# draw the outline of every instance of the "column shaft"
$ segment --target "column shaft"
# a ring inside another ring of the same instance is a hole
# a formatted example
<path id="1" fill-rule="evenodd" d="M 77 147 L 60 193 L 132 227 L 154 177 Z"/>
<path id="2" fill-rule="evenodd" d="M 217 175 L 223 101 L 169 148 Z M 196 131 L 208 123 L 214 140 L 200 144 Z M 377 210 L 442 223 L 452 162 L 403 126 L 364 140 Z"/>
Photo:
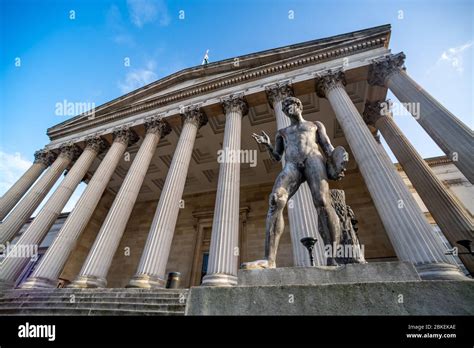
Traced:
<path id="1" fill-rule="evenodd" d="M 51 154 L 45 151 L 37 151 L 35 154 L 35 161 L 31 166 L 21 177 L 0 199 L 0 221 L 4 219 L 5 217 L 19 201 L 28 190 L 43 172 L 50 164 Z"/>
<path id="2" fill-rule="evenodd" d="M 25 246 L 39 245 L 46 235 L 54 223 L 74 191 L 81 181 L 95 158 L 99 149 L 87 146 L 65 177 L 61 183 L 32 222 L 21 236 L 13 248 L 21 248 Z M 8 254 L 0 266 L 0 281 L 4 283 L 10 282 L 13 285 L 30 259 L 30 257 L 8 257 Z"/>
<path id="3" fill-rule="evenodd" d="M 144 179 L 162 133 L 162 128 L 153 124 L 162 124 L 160 118 L 147 124 L 147 133 L 125 178 L 103 223 L 96 239 L 78 276 L 71 285 L 73 287 L 106 287 L 107 282 L 106 277 L 114 255 L 118 247 L 133 209 Z"/>
<path id="4" fill-rule="evenodd" d="M 409 261 L 416 265 L 421 277 L 427 279 L 458 279 L 464 277 L 459 269 L 444 253 L 444 248 L 439 237 L 435 235 L 413 197 L 384 150 L 375 140 L 344 88 L 342 72 L 330 73 L 320 76 L 317 87 L 319 95 L 325 95 L 330 102 L 360 169 L 362 175 L 387 233 L 399 259 L 403 261 Z"/>
<path id="5" fill-rule="evenodd" d="M 209 259 L 207 273 L 203 280 L 203 285 L 216 286 L 231 286 L 237 284 L 237 277 L 239 254 L 239 230 L 240 164 L 240 160 L 235 156 L 241 149 L 241 124 L 243 115 L 247 113 L 248 107 L 242 97 L 231 97 L 224 100 L 223 104 L 226 117 L 223 146 L 223 151 L 233 154 L 230 161 L 225 160 L 220 165 L 218 183 L 213 221 Z"/>
<path id="6" fill-rule="evenodd" d="M 153 288 L 165 286 L 165 272 L 180 206 L 180 201 L 182 197 L 190 161 L 198 128 L 207 122 L 205 115 L 196 108 L 186 109 L 183 115 L 184 122 L 180 137 L 163 187 L 159 201 L 141 259 L 134 277 L 130 280 L 129 287 Z"/>
<path id="7" fill-rule="evenodd" d="M 445 108 L 432 96 L 411 78 L 407 74 L 401 67 L 405 57 L 403 53 L 392 55 L 375 62 L 372 71 L 372 77 L 370 82 L 387 86 L 400 101 L 410 106 L 417 104 L 420 108 L 409 107 L 409 110 L 418 122 L 441 149 L 453 162 L 471 183 L 474 183 L 474 138 L 472 130 L 465 124 Z M 419 109 L 419 115 L 412 112 Z"/>
<path id="8" fill-rule="evenodd" d="M 33 288 L 56 287 L 58 279 L 63 268 L 78 239 L 90 220 L 109 182 L 111 177 L 120 161 L 125 150 L 129 144 L 134 142 L 133 133 L 127 131 L 116 136 L 113 143 L 97 169 L 77 203 L 75 207 L 68 217 L 58 234 L 58 235 L 46 252 L 30 277 L 26 282 L 22 284 L 22 288 Z"/>
<path id="9" fill-rule="evenodd" d="M 466 210 L 462 207 L 441 181 L 436 176 L 428 165 L 423 159 L 405 136 L 402 131 L 396 124 L 391 115 L 381 115 L 378 102 L 377 105 L 373 104 L 366 104 L 366 111 L 363 116 L 379 129 L 390 148 L 404 170 L 408 178 L 418 193 L 443 233 L 453 246 L 457 246 L 456 242 L 460 240 L 472 240 L 474 232 L 473 222 Z M 474 274 L 474 258 L 469 255 L 459 255 L 468 270 Z"/>
<path id="10" fill-rule="evenodd" d="M 41 177 L 10 213 L 0 226 L 0 244 L 4 244 L 12 239 L 26 222 L 44 198 L 71 161 L 71 157 L 62 152 L 47 171 Z"/>
<path id="11" fill-rule="evenodd" d="M 291 236 L 294 266 L 303 267 L 311 266 L 307 251 L 300 241 L 303 237 L 312 237 L 318 240 L 314 248 L 314 260 L 316 265 L 326 265 L 326 258 L 324 254 L 324 245 L 318 230 L 318 213 L 314 205 L 308 184 L 305 181 L 288 203 L 287 208 Z M 288 96 L 292 96 L 293 92 L 288 84 L 283 83 L 271 86 L 267 90 L 267 94 L 272 105 L 276 119 L 277 128 L 280 129 L 290 126 L 291 120 L 282 112 L 282 100 Z M 285 160 L 282 158 L 282 166 L 284 167 Z"/>

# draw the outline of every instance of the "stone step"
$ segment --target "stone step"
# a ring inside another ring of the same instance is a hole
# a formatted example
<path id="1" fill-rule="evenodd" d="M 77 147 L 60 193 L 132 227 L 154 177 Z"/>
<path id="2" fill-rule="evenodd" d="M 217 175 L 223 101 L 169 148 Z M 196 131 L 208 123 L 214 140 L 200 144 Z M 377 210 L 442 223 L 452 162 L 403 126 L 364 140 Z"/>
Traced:
<path id="1" fill-rule="evenodd" d="M 132 294 L 130 293 L 140 294 L 144 293 L 149 294 L 163 294 L 178 295 L 184 293 L 188 293 L 190 289 L 145 289 L 123 288 L 118 289 L 112 288 L 90 289 L 77 289 L 64 288 L 60 289 L 17 289 L 4 291 L 0 291 L 0 298 L 4 296 L 15 294 L 21 295 L 24 294 L 69 294 L 73 293 L 76 294 L 80 293 L 85 294 L 99 294 L 108 293 L 110 294 L 125 293 Z"/>
<path id="2" fill-rule="evenodd" d="M 59 316 L 72 315 L 76 315 L 83 316 L 94 315 L 98 316 L 103 315 L 117 316 L 118 315 L 141 316 L 145 315 L 150 316 L 178 316 L 184 315 L 184 310 L 171 312 L 172 311 L 154 310 L 138 310 L 116 309 L 73 309 L 66 307 L 38 307 L 34 308 L 0 308 L 0 315 L 25 315 L 34 316 L 32 315 L 44 316 L 61 315 Z"/>
<path id="3" fill-rule="evenodd" d="M 67 294 L 61 293 L 54 293 L 50 294 L 40 293 L 34 293 L 32 294 L 11 294 L 1 297 L 0 296 L 0 301 L 4 299 L 12 299 L 19 298 L 17 299 L 32 298 L 70 298 L 73 296 L 76 298 L 101 298 L 105 297 L 114 298 L 129 298 L 133 297 L 138 298 L 145 298 L 168 299 L 174 299 L 178 300 L 183 297 L 186 298 L 188 294 L 187 293 L 177 294 L 145 294 L 137 293 L 139 294 L 131 293 L 96 293 L 92 294 L 82 293 L 71 293 Z"/>
<path id="4" fill-rule="evenodd" d="M 128 302 L 145 303 L 168 304 L 180 304 L 181 297 L 139 297 L 135 296 L 131 297 L 120 297 L 98 296 L 91 297 L 87 296 L 75 296 L 74 299 L 75 302 L 113 302 Z M 39 301 L 60 302 L 71 302 L 71 297 L 67 296 L 25 296 L 27 297 L 22 297 L 0 298 L 0 306 L 7 303 L 18 303 Z M 184 303 L 186 302 L 186 298 L 184 298 Z"/>
<path id="5" fill-rule="evenodd" d="M 5 303 L 0 306 L 0 312 L 4 309 L 12 308 L 20 310 L 24 308 L 36 308 L 59 307 L 73 309 L 113 309 L 136 310 L 157 311 L 179 312 L 184 311 L 185 305 L 179 304 L 159 304 L 151 303 L 129 302 L 125 303 L 115 302 L 78 302 L 74 303 L 62 302 L 38 301 L 27 301 L 29 302 L 15 303 Z"/>
<path id="6" fill-rule="evenodd" d="M 0 294 L 0 315 L 184 315 L 185 303 L 179 303 L 188 296 L 188 289 L 114 289 L 107 288 L 102 289 L 67 289 L 18 289 L 5 291 Z M 74 302 L 70 301 L 74 294 Z"/>
<path id="7" fill-rule="evenodd" d="M 187 297 L 188 293 L 184 291 L 180 293 L 146 293 L 124 292 L 121 293 L 117 292 L 104 292 L 100 293 L 94 292 L 95 293 L 81 292 L 66 292 L 68 293 L 60 292 L 32 292 L 28 293 L 22 292 L 15 292 L 4 294 L 0 296 L 0 300 L 6 298 L 15 298 L 38 297 L 65 297 L 69 298 L 73 295 L 76 297 L 86 297 L 90 298 L 99 297 L 114 297 L 118 298 L 135 297 L 160 298 L 174 298 L 178 299 L 182 297 Z"/>

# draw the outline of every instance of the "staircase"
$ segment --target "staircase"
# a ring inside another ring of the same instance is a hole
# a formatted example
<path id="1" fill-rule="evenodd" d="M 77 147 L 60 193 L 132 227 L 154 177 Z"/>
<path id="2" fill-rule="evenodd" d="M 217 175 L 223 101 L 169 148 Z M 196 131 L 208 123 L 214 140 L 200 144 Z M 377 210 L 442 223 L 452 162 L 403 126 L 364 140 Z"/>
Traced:
<path id="1" fill-rule="evenodd" d="M 0 316 L 5 315 L 90 315 L 184 315 L 188 289 L 139 289 L 117 288 L 93 289 L 81 289 L 64 288 L 60 289 L 33 289 L 23 290 L 17 289 L 0 292 Z"/>

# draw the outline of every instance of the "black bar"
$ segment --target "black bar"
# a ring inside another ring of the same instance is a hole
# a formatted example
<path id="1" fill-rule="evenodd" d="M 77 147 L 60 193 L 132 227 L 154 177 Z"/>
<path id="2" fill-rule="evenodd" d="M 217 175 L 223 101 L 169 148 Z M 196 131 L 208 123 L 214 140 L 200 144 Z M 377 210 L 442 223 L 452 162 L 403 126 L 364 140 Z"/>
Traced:
<path id="1" fill-rule="evenodd" d="M 293 345 L 305 343 L 314 345 L 318 343 L 331 344 L 397 344 L 434 345 L 441 344 L 450 346 L 464 344 L 472 347 L 473 333 L 472 317 L 462 316 L 339 316 L 324 317 L 320 316 L 293 317 L 289 316 L 275 317 L 219 317 L 213 316 L 191 317 L 108 317 L 101 316 L 81 317 L 42 317 L 13 316 L 0 318 L 0 344 L 1 348 L 13 345 L 46 344 L 129 344 L 133 345 L 166 343 L 213 344 L 231 343 L 240 344 L 269 344 L 280 343 Z M 46 338 L 18 338 L 19 326 L 28 323 L 38 325 L 55 325 L 55 341 L 50 341 Z M 456 336 L 436 338 L 425 334 L 447 334 Z M 407 334 L 416 334 L 422 337 L 407 337 Z"/>

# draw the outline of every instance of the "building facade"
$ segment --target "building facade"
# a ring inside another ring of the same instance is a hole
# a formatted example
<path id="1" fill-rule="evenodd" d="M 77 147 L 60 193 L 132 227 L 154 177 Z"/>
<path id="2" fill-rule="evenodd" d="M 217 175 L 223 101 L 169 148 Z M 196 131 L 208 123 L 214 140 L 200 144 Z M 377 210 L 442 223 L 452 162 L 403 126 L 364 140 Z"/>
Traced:
<path id="1" fill-rule="evenodd" d="M 453 245 L 462 240 L 473 240 L 472 209 L 450 191 L 428 163 L 423 160 L 397 126 L 389 112 L 382 112 L 388 89 L 403 103 L 416 103 L 421 111 L 417 121 L 446 154 L 446 160 L 461 173 L 463 185 L 473 185 L 472 131 L 417 84 L 404 69 L 404 53 L 392 54 L 389 48 L 390 26 L 387 25 L 242 56 L 183 70 L 139 89 L 48 129 L 51 142 L 37 154 L 34 164 L 0 200 L 0 243 L 4 244 L 14 239 L 57 180 L 62 181 L 35 218 L 16 239 L 15 247 L 41 244 L 79 183 L 85 179 L 87 187 L 52 242 L 25 281 L 18 283 L 30 261 L 28 257 L 5 257 L 0 266 L 0 283 L 3 288 L 18 286 L 25 288 L 56 287 L 60 279 L 73 287 L 131 287 L 152 288 L 165 286 L 167 272 L 180 271 L 182 286 L 235 286 L 239 263 L 262 258 L 268 197 L 281 164 L 271 160 L 265 149 L 254 142 L 250 134 L 263 130 L 273 137 L 278 129 L 289 125 L 289 119 L 282 113 L 281 102 L 286 96 L 295 96 L 302 101 L 305 120 L 323 122 L 334 146 L 343 145 L 351 156 L 344 180 L 330 183 L 331 188 L 342 189 L 358 220 L 359 236 L 368 262 L 398 260 L 412 262 L 423 279 L 460 279 L 465 277 L 454 258 L 447 254 L 445 239 Z M 277 267 L 309 265 L 307 252 L 298 240 L 308 235 L 318 238 L 317 215 L 306 183 L 289 202 L 277 263 Z M 405 172 L 405 179 L 393 164 L 377 138 L 379 130 Z M 322 245 L 317 243 L 316 261 L 320 266 L 326 264 Z M 473 272 L 472 255 L 458 255 L 468 271 Z M 412 195 L 407 179 L 420 197 Z M 438 226 L 441 234 L 435 233 L 430 222 Z"/>

